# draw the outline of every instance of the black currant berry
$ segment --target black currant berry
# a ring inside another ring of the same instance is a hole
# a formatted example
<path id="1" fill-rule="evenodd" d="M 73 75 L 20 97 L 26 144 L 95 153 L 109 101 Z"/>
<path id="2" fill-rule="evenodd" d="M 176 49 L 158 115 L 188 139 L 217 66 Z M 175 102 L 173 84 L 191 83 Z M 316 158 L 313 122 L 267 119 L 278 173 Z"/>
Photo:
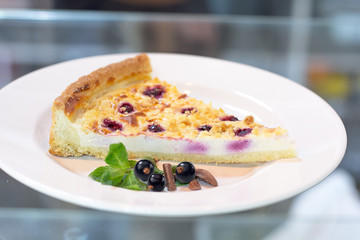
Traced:
<path id="1" fill-rule="evenodd" d="M 150 175 L 154 172 L 154 166 L 152 162 L 146 159 L 142 159 L 144 160 L 139 160 L 136 164 L 134 168 L 134 173 L 136 177 L 140 180 L 145 182 L 149 179 Z"/>
<path id="2" fill-rule="evenodd" d="M 134 111 L 134 107 L 129 103 L 125 102 L 126 103 L 122 103 L 119 107 L 118 109 L 119 113 L 124 114 L 128 114 Z"/>
<path id="3" fill-rule="evenodd" d="M 100 126 L 107 128 L 112 131 L 114 131 L 118 130 L 122 131 L 123 127 L 121 123 L 114 121 L 111 120 L 107 118 L 106 117 L 103 121 L 103 124 Z"/>
<path id="4" fill-rule="evenodd" d="M 239 121 L 238 118 L 232 115 L 228 115 L 230 116 L 226 116 L 219 119 L 222 121 Z"/>
<path id="5" fill-rule="evenodd" d="M 149 131 L 157 133 L 158 132 L 162 132 L 164 131 L 164 127 L 163 129 L 159 124 L 150 124 L 152 125 L 148 125 L 148 129 Z"/>
<path id="6" fill-rule="evenodd" d="M 176 168 L 175 175 L 177 180 L 180 182 L 184 183 L 188 183 L 195 179 L 195 168 L 193 164 L 189 162 L 181 162 Z"/>
<path id="7" fill-rule="evenodd" d="M 152 191 L 160 192 L 164 190 L 165 186 L 165 177 L 161 174 L 155 174 L 157 173 L 150 175 L 149 179 L 148 180 L 147 185 L 149 190 Z"/>
<path id="8" fill-rule="evenodd" d="M 212 126 L 208 125 L 202 125 L 197 128 L 199 132 L 200 131 L 208 131 L 209 132 L 211 130 Z"/>
<path id="9" fill-rule="evenodd" d="M 236 130 L 235 131 L 235 135 L 241 137 L 251 133 L 252 132 L 252 128 L 240 128 Z"/>
<path id="10" fill-rule="evenodd" d="M 154 85 L 156 86 L 148 87 L 147 87 L 145 91 L 143 93 L 144 95 L 158 99 L 162 97 L 165 92 L 165 90 L 163 86 L 159 85 Z"/>

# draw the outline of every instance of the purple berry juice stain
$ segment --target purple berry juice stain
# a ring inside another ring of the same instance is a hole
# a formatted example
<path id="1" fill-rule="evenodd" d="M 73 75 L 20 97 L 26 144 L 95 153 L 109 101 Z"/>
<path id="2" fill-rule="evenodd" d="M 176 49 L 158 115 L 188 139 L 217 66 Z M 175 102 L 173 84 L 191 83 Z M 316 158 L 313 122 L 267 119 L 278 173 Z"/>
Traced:
<path id="1" fill-rule="evenodd" d="M 233 141 L 227 144 L 226 149 L 231 152 L 238 152 L 242 151 L 248 147 L 251 143 L 251 141 L 247 139 L 245 140 L 241 140 Z"/>
<path id="2" fill-rule="evenodd" d="M 185 152 L 188 153 L 203 154 L 207 152 L 208 148 L 207 146 L 201 143 L 193 142 L 189 142 L 187 146 L 185 148 Z"/>

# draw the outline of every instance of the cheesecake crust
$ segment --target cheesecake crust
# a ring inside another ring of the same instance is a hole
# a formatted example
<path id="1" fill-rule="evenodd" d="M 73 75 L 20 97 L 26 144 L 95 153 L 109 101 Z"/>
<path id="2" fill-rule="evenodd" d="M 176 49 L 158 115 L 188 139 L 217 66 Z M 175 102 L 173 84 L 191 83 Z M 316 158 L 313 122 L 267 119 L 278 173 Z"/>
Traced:
<path id="1" fill-rule="evenodd" d="M 49 151 L 51 154 L 61 156 L 80 156 L 77 147 L 80 140 L 74 130 L 69 127 L 76 119 L 81 118 L 84 113 L 93 106 L 97 98 L 115 89 L 130 85 L 137 82 L 146 81 L 151 79 L 151 73 L 152 69 L 149 58 L 147 54 L 141 54 L 120 62 L 114 63 L 98 69 L 87 75 L 81 77 L 75 82 L 71 84 L 54 100 L 52 108 L 52 122 L 49 141 L 50 146 Z"/>
<path id="2" fill-rule="evenodd" d="M 98 96 L 109 90 L 114 89 L 114 86 L 127 83 L 134 82 L 143 76 L 144 78 L 148 79 L 152 70 L 149 58 L 146 54 L 141 54 L 135 57 L 127 59 L 123 61 L 111 64 L 101 68 L 87 75 L 81 77 L 75 82 L 71 84 L 64 90 L 60 96 L 55 99 L 53 106 L 53 110 L 61 109 L 68 117 L 72 117 L 73 115 L 79 107 L 83 107 L 87 108 L 86 105 L 90 105 L 89 103 L 85 104 L 93 96 Z M 136 78 L 132 77 L 136 76 Z"/>
<path id="3" fill-rule="evenodd" d="M 296 156 L 294 148 L 288 141 L 287 130 L 280 128 L 268 128 L 255 122 L 253 116 L 248 116 L 241 120 L 234 116 L 226 114 L 221 108 L 217 109 L 208 104 L 180 92 L 175 86 L 151 77 L 152 68 L 149 57 L 145 54 L 141 54 L 136 57 L 108 65 L 80 78 L 65 89 L 60 96 L 55 99 L 52 109 L 52 124 L 50 132 L 50 147 L 49 152 L 54 155 L 66 157 L 87 155 L 104 158 L 108 150 L 108 145 L 114 142 L 123 142 L 127 147 L 129 158 L 136 158 L 148 156 L 163 160 L 225 163 L 252 162 L 270 161 L 280 158 L 287 158 Z M 262 143 L 264 139 L 270 139 L 270 149 L 265 142 L 265 148 L 257 147 L 252 139 L 258 140 Z M 221 140 L 214 144 L 214 140 Z"/>

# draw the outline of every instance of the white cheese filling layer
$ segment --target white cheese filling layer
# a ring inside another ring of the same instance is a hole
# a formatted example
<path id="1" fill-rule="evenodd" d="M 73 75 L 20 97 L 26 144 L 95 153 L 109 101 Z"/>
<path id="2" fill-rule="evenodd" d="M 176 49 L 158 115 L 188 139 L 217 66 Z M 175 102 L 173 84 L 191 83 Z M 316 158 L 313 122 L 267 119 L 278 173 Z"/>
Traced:
<path id="1" fill-rule="evenodd" d="M 103 135 L 92 132 L 84 133 L 78 125 L 72 124 L 73 129 L 77 132 L 79 143 L 81 148 L 87 148 L 91 147 L 102 148 L 108 148 L 110 144 L 122 142 L 126 146 L 127 150 L 134 152 L 159 152 L 167 154 L 176 154 L 180 153 L 185 154 L 197 154 L 211 156 L 217 156 L 242 153 L 250 152 L 283 151 L 293 149 L 295 149 L 294 144 L 287 136 L 278 136 L 271 138 L 259 136 L 249 135 L 235 139 L 204 138 L 192 140 L 186 139 L 180 139 L 164 138 L 148 135 L 125 136 L 117 135 Z"/>

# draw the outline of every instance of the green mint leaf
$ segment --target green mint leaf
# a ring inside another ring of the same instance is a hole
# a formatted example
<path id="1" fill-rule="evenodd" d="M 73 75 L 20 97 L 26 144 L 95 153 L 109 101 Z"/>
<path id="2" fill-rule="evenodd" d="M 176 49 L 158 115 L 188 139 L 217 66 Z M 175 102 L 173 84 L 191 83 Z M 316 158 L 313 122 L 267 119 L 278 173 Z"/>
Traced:
<path id="1" fill-rule="evenodd" d="M 121 143 L 117 143 L 119 144 L 111 144 L 109 148 L 109 152 L 105 159 L 105 162 L 110 165 L 113 166 L 122 167 L 120 168 L 126 169 L 130 168 L 130 163 L 129 165 L 128 157 L 125 146 Z"/>
<path id="2" fill-rule="evenodd" d="M 146 190 L 147 186 L 146 184 L 142 182 L 135 176 L 134 171 L 135 170 L 131 170 L 130 173 L 128 173 L 119 186 L 120 187 L 133 190 Z"/>
<path id="3" fill-rule="evenodd" d="M 108 167 L 103 173 L 100 180 L 101 183 L 107 185 L 117 186 L 124 178 L 128 171 L 124 169 L 118 167 L 108 166 Z"/>
<path id="4" fill-rule="evenodd" d="M 105 171 L 107 170 L 108 166 L 102 166 L 100 167 L 99 167 L 92 171 L 89 175 L 92 179 L 96 181 L 101 182 L 101 178 Z"/>
<path id="5" fill-rule="evenodd" d="M 146 190 L 146 187 L 144 188 L 136 184 L 132 185 L 127 185 L 126 187 L 122 187 L 130 190 L 142 191 Z"/>
<path id="6" fill-rule="evenodd" d="M 164 172 L 158 168 L 156 166 L 154 169 L 154 173 L 163 174 L 164 174 Z"/>
<path id="7" fill-rule="evenodd" d="M 179 186 L 184 186 L 189 184 L 187 183 L 183 183 L 176 180 L 175 183 L 175 185 L 181 187 Z"/>
<path id="8" fill-rule="evenodd" d="M 177 165 L 172 165 L 172 172 L 175 174 L 176 169 Z"/>
<path id="9" fill-rule="evenodd" d="M 129 160 L 129 162 L 130 168 L 134 168 L 137 162 L 138 161 L 133 160 Z"/>

